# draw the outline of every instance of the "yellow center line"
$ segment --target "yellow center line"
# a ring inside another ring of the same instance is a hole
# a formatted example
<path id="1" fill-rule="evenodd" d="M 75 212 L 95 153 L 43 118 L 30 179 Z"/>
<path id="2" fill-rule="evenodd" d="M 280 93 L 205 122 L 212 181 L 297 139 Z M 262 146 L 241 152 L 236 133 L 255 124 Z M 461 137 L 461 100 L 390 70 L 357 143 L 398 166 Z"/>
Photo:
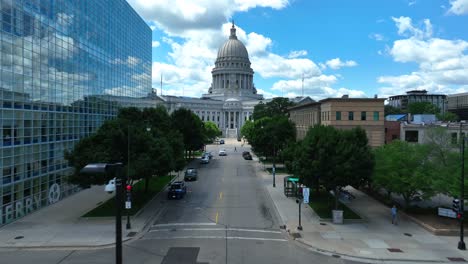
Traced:
<path id="1" fill-rule="evenodd" d="M 219 195 L 219 200 L 221 200 L 223 196 L 223 192 L 220 192 Z"/>
<path id="2" fill-rule="evenodd" d="M 216 225 L 218 222 L 218 217 L 219 215 L 217 211 L 215 219 Z"/>

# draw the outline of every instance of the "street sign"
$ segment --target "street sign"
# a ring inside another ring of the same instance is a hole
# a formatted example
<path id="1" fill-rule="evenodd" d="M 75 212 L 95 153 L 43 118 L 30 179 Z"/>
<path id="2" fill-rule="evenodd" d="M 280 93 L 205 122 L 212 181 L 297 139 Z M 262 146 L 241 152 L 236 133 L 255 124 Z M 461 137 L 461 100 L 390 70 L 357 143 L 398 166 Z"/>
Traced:
<path id="1" fill-rule="evenodd" d="M 439 216 L 443 216 L 451 218 L 457 218 L 457 213 L 455 212 L 451 209 L 443 208 L 439 207 L 438 210 L 438 214 Z"/>
<path id="2" fill-rule="evenodd" d="M 127 209 L 131 209 L 131 202 L 130 201 L 126 201 L 125 204 L 125 208 Z"/>
<path id="3" fill-rule="evenodd" d="M 304 204 L 308 204 L 309 203 L 309 199 L 310 189 L 308 188 L 304 188 L 302 189 L 303 193 L 303 202 Z"/>

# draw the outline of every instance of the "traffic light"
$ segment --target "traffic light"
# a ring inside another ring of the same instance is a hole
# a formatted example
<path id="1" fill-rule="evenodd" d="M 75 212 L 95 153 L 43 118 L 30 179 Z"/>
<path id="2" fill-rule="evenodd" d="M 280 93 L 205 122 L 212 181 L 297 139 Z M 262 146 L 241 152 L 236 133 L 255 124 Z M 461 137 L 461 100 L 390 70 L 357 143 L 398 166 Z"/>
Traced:
<path id="1" fill-rule="evenodd" d="M 131 185 L 127 185 L 126 188 L 126 189 L 129 193 L 132 189 L 132 186 Z"/>
<path id="2" fill-rule="evenodd" d="M 460 200 L 458 199 L 453 199 L 452 206 L 452 210 L 457 213 L 460 213 Z"/>

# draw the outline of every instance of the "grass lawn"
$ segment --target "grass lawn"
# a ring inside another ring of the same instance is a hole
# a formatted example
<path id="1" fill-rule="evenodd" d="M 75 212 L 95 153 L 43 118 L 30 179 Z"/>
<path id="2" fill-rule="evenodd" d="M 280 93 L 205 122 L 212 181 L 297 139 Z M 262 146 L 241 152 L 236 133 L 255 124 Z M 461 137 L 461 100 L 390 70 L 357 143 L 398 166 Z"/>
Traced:
<path id="1" fill-rule="evenodd" d="M 123 215 L 126 215 L 129 210 L 131 216 L 136 213 L 150 200 L 166 186 L 174 176 L 168 175 L 169 176 L 151 178 L 149 185 L 148 192 L 144 193 L 145 182 L 146 181 L 142 180 L 134 184 L 132 194 L 132 208 L 128 210 L 124 209 L 123 211 Z M 115 196 L 100 205 L 94 209 L 82 216 L 84 217 L 102 217 L 115 216 Z M 126 199 L 126 197 L 123 198 Z"/>
<path id="2" fill-rule="evenodd" d="M 320 218 L 327 219 L 332 219 L 332 210 L 334 209 L 335 201 L 334 197 L 330 194 L 325 192 L 321 192 L 318 196 L 316 195 L 311 195 L 309 199 L 309 206 L 318 214 Z M 361 217 L 354 212 L 345 205 L 339 202 L 339 209 L 343 211 L 343 219 L 361 219 Z"/>
<path id="3" fill-rule="evenodd" d="M 277 173 L 288 173 L 286 169 L 287 168 L 276 168 L 275 171 Z M 266 169 L 271 175 L 272 173 L 272 168 L 268 168 Z"/>

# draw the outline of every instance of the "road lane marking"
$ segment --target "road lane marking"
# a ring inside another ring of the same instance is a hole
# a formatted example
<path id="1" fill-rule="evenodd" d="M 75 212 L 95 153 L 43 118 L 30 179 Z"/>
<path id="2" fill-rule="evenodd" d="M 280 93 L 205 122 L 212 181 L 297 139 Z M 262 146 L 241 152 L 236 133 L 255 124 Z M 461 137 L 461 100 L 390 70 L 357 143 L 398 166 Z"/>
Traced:
<path id="1" fill-rule="evenodd" d="M 223 194 L 223 192 L 220 192 L 219 195 L 219 200 L 222 200 Z"/>
<path id="2" fill-rule="evenodd" d="M 151 225 L 154 227 L 158 227 L 158 226 L 162 227 L 167 226 L 199 226 L 208 225 L 206 226 L 216 225 L 216 223 L 209 222 L 207 223 L 176 223 L 158 224 Z"/>
<path id="3" fill-rule="evenodd" d="M 219 213 L 217 211 L 216 215 L 216 219 L 215 223 L 217 224 L 218 223 L 218 219 Z"/>
<path id="4" fill-rule="evenodd" d="M 288 240 L 286 239 L 265 238 L 253 237 L 245 237 L 217 236 L 176 236 L 172 237 L 163 237 L 145 238 L 140 240 L 154 240 L 161 239 L 159 240 L 179 239 L 220 239 L 239 240 L 254 240 L 267 241 L 288 242 Z"/>
<path id="5" fill-rule="evenodd" d="M 283 233 L 281 231 L 263 230 L 248 229 L 230 228 L 182 228 L 180 229 L 175 230 L 178 231 L 228 231 L 247 232 L 268 233 L 275 234 L 279 234 Z M 166 232 L 173 231 L 173 229 L 153 229 L 148 232 Z"/>

